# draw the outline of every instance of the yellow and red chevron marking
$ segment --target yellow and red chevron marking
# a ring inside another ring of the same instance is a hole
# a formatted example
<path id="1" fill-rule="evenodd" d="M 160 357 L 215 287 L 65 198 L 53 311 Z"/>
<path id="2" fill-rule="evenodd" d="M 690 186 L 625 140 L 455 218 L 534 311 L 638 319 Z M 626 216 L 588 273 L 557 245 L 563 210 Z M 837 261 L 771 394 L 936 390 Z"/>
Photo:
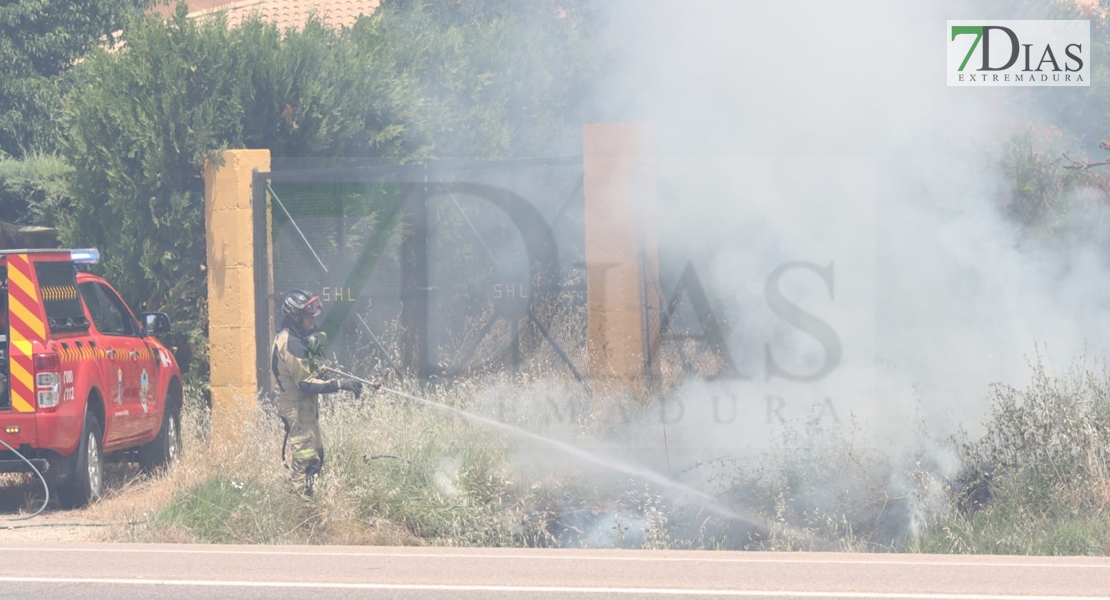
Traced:
<path id="1" fill-rule="evenodd" d="M 42 286 L 41 292 L 44 300 L 49 301 L 74 300 L 77 298 L 77 292 L 75 286 Z"/>
<path id="2" fill-rule="evenodd" d="M 83 343 L 80 345 L 75 345 L 62 348 L 58 348 L 57 352 L 59 353 L 60 361 L 64 363 L 86 360 L 101 360 L 105 358 L 105 352 L 98 347 L 93 347 Z"/>
<path id="3" fill-rule="evenodd" d="M 76 347 L 68 347 L 59 348 L 58 352 L 62 363 L 69 363 L 78 360 L 80 358 Z"/>
<path id="4" fill-rule="evenodd" d="M 18 254 L 8 256 L 8 294 L 10 341 L 11 356 L 10 365 L 12 408 L 18 412 L 34 412 L 33 354 L 33 342 L 43 343 L 45 336 L 44 324 L 39 315 L 40 302 L 33 281 L 32 266 L 26 254 Z"/>

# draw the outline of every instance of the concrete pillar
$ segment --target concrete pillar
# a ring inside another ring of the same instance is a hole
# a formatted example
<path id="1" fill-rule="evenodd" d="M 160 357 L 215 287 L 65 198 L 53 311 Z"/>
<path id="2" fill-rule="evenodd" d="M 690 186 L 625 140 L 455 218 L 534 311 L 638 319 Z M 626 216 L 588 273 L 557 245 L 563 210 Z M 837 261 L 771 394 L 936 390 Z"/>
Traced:
<path id="1" fill-rule="evenodd" d="M 659 346 L 660 299 L 658 292 L 658 257 L 656 232 L 654 134 L 650 126 L 632 123 L 586 124 L 583 134 L 583 153 L 588 310 L 588 348 L 592 384 L 599 390 L 644 392 L 658 377 L 659 362 L 651 351 Z"/>
<path id="2" fill-rule="evenodd" d="M 228 150 L 223 153 L 224 165 L 206 164 L 204 174 L 207 253 L 210 379 L 212 394 L 212 416 L 214 435 L 219 436 L 233 435 L 242 419 L 256 409 L 259 385 L 256 367 L 256 338 L 254 264 L 255 250 L 252 183 L 254 170 L 266 172 L 270 171 L 270 154 L 268 150 Z"/>

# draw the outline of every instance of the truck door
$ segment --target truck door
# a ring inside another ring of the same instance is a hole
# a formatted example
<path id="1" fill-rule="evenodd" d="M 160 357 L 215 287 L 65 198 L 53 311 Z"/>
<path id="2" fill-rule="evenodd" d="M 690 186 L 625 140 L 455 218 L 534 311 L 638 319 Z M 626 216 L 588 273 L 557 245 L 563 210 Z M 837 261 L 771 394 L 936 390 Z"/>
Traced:
<path id="1" fill-rule="evenodd" d="M 139 357 L 146 348 L 138 324 L 117 294 L 107 286 L 98 281 L 80 283 L 79 288 L 97 332 L 95 339 L 97 354 L 102 357 L 100 361 L 106 388 L 104 398 L 109 425 L 106 430 L 105 439 L 107 443 L 129 439 L 143 433 L 144 415 L 149 408 L 141 394 L 141 372 L 139 368 Z"/>

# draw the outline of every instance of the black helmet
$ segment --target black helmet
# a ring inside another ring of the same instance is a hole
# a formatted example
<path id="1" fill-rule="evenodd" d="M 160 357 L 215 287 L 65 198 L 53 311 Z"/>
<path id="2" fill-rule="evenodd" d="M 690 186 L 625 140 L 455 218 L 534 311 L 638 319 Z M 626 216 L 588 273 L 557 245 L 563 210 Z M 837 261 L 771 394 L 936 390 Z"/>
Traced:
<path id="1" fill-rule="evenodd" d="M 319 297 L 303 290 L 298 289 L 290 291 L 286 295 L 282 307 L 282 313 L 287 317 L 293 319 L 297 319 L 303 316 L 309 316 L 318 317 L 322 310 L 322 304 Z"/>

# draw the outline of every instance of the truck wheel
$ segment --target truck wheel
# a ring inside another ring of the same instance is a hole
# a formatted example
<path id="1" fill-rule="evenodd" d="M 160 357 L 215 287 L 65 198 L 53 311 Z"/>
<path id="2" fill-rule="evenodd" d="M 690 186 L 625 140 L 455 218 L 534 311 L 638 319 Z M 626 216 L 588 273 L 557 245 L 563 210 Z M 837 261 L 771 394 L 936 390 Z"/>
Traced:
<path id="1" fill-rule="evenodd" d="M 139 449 L 139 463 L 142 470 L 148 473 L 153 473 L 174 463 L 179 459 L 182 451 L 182 442 L 180 424 L 180 401 L 172 391 L 167 397 L 161 426 L 157 436 Z"/>
<path id="2" fill-rule="evenodd" d="M 74 469 L 68 476 L 65 482 L 58 490 L 59 503 L 63 509 L 80 508 L 96 501 L 101 497 L 103 490 L 103 458 L 100 438 L 101 434 L 101 427 L 95 415 L 86 413 L 82 437 L 74 456 L 73 465 Z"/>

